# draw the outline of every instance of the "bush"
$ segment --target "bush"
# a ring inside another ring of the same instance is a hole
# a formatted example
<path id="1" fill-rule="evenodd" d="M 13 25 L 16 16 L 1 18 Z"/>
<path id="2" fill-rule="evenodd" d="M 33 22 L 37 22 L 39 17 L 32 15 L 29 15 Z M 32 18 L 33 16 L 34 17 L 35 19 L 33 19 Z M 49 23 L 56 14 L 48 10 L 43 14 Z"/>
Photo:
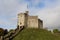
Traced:
<path id="1" fill-rule="evenodd" d="M 10 33 L 14 31 L 12 28 L 9 32 Z"/>
<path id="2" fill-rule="evenodd" d="M 8 30 L 6 28 L 4 31 L 4 35 L 8 34 Z"/>
<path id="3" fill-rule="evenodd" d="M 0 36 L 3 36 L 4 34 L 4 29 L 0 28 Z"/>
<path id="4" fill-rule="evenodd" d="M 59 32 L 58 29 L 54 29 L 53 31 L 54 33 L 58 33 Z"/>

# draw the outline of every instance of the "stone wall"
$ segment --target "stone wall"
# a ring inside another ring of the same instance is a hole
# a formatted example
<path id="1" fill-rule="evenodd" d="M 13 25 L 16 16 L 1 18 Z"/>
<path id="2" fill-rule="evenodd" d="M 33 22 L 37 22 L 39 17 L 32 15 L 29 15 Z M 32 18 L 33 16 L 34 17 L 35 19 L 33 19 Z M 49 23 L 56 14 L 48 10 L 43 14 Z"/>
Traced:
<path id="1" fill-rule="evenodd" d="M 28 12 L 24 13 L 25 15 L 25 27 L 29 26 L 27 25 L 28 21 L 27 23 L 28 19 L 28 15 L 29 17 Z"/>
<path id="2" fill-rule="evenodd" d="M 18 14 L 18 22 L 17 26 L 18 24 L 20 29 L 20 26 L 28 27 L 29 28 L 42 28 L 43 26 L 43 21 L 42 20 L 38 20 L 38 16 L 32 16 L 28 15 L 28 11 L 24 12 L 26 13 L 22 13 Z"/>
<path id="3" fill-rule="evenodd" d="M 28 11 L 24 12 L 26 13 L 22 13 L 18 14 L 18 24 L 16 25 L 18 25 L 20 26 L 18 27 L 23 26 L 27 27 L 28 15 Z"/>
<path id="4" fill-rule="evenodd" d="M 29 28 L 38 28 L 38 16 L 28 16 L 28 24 L 27 24 Z"/>
<path id="5" fill-rule="evenodd" d="M 18 14 L 18 24 L 16 25 L 19 25 L 19 28 L 20 30 L 20 26 L 25 26 L 25 15 L 23 13 L 19 13 L 21 14 Z"/>
<path id="6" fill-rule="evenodd" d="M 39 19 L 38 20 L 38 26 L 39 28 L 43 28 L 43 21 Z"/>
<path id="7" fill-rule="evenodd" d="M 1 36 L 0 35 L 0 40 L 2 40 Z"/>

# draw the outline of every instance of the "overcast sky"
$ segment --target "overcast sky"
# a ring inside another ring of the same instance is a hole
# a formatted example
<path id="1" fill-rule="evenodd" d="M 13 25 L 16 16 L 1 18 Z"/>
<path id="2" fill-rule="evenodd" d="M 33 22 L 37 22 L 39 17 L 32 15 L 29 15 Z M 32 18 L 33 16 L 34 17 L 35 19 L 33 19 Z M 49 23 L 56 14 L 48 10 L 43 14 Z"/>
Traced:
<path id="1" fill-rule="evenodd" d="M 24 11 L 28 10 L 29 11 L 29 15 L 38 15 L 38 16 L 42 21 L 43 19 L 44 25 L 44 27 L 47 27 L 51 29 L 54 28 L 58 28 L 59 30 L 60 26 L 60 0 L 0 0 L 0 28 L 9 29 L 15 29 L 17 25 L 17 14 L 21 12 L 26 12 Z M 27 9 L 27 5 L 28 5 L 28 9 Z"/>

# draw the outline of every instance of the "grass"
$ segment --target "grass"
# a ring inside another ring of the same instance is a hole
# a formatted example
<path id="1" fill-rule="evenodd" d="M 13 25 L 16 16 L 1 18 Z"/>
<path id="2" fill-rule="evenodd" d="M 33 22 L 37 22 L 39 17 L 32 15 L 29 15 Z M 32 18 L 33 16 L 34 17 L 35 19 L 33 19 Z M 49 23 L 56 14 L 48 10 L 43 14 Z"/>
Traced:
<path id="1" fill-rule="evenodd" d="M 11 39 L 14 40 L 60 40 L 60 37 L 52 34 L 53 33 L 46 31 L 48 30 L 38 29 L 29 28 L 27 29 L 22 30 L 15 38 Z"/>

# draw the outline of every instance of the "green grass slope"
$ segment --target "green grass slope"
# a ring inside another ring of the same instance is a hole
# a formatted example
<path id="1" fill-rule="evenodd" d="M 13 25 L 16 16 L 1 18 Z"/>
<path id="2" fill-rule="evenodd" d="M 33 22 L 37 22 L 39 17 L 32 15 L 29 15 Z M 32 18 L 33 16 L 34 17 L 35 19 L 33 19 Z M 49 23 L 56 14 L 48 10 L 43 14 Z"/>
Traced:
<path id="1" fill-rule="evenodd" d="M 59 36 L 54 35 L 50 32 L 46 31 L 48 30 L 38 29 L 25 29 L 23 30 L 14 38 L 11 40 L 60 40 Z"/>

